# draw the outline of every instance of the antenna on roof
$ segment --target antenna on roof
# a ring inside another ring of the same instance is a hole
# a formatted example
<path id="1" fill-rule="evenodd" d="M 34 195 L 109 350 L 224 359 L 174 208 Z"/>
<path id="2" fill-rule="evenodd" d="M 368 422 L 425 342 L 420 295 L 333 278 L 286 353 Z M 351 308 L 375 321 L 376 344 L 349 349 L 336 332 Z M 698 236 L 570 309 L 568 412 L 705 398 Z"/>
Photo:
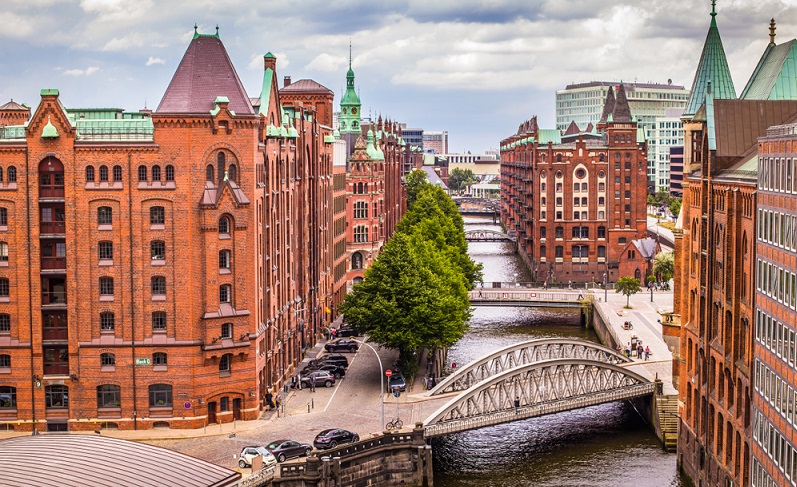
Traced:
<path id="1" fill-rule="evenodd" d="M 220 36 L 219 35 L 219 27 L 217 23 L 215 28 L 216 30 L 216 37 Z"/>

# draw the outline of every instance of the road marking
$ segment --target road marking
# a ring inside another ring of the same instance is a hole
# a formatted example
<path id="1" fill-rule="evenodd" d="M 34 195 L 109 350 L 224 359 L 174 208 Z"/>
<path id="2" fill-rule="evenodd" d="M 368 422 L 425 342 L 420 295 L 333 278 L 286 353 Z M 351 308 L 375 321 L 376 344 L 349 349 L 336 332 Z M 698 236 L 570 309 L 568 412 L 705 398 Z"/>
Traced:
<path id="1" fill-rule="evenodd" d="M 333 393 L 323 411 L 324 412 L 326 412 L 331 403 L 335 396 L 339 388 L 342 384 L 344 380 L 340 380 L 337 384 Z M 356 353 L 355 353 L 352 359 L 349 363 L 349 367 L 347 367 L 347 373 L 356 358 Z"/>

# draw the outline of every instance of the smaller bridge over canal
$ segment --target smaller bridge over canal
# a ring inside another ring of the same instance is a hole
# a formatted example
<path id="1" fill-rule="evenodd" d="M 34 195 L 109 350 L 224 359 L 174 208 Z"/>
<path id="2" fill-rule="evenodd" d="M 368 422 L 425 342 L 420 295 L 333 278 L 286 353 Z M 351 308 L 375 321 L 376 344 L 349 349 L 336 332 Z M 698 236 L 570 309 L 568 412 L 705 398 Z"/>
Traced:
<path id="1" fill-rule="evenodd" d="M 593 295 L 591 291 L 584 290 L 580 291 L 554 291 L 520 288 L 482 288 L 477 286 L 477 288 L 469 292 L 471 306 L 491 306 L 524 307 L 571 308 L 580 308 L 583 301 Z"/>
<path id="2" fill-rule="evenodd" d="M 516 242 L 517 238 L 501 232 L 490 230 L 469 230 L 465 232 L 465 239 L 469 242 L 490 242 L 507 241 Z"/>

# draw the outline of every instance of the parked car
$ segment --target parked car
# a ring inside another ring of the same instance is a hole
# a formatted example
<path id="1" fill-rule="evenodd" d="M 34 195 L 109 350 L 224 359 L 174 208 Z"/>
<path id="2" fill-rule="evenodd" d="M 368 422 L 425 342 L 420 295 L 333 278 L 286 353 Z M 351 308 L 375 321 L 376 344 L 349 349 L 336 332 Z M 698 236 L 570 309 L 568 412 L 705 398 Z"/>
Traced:
<path id="1" fill-rule="evenodd" d="M 333 352 L 346 351 L 352 353 L 356 352 L 359 347 L 356 341 L 349 339 L 338 339 L 331 342 L 326 343 L 324 347 L 327 352 Z"/>
<path id="2" fill-rule="evenodd" d="M 336 330 L 335 336 L 339 338 L 360 336 L 363 335 L 359 333 L 354 329 L 347 326 L 342 326 Z"/>
<path id="3" fill-rule="evenodd" d="M 336 380 L 338 380 L 344 377 L 346 372 L 346 369 L 338 365 L 332 364 L 328 364 L 320 363 L 313 367 L 309 365 L 302 371 L 302 375 L 305 375 L 317 370 L 325 371 L 328 372 L 334 376 Z"/>
<path id="4" fill-rule="evenodd" d="M 320 432 L 314 439 L 313 446 L 317 449 L 327 449 L 334 448 L 340 444 L 356 442 L 360 440 L 359 435 L 350 431 L 342 429 L 327 429 Z"/>
<path id="5" fill-rule="evenodd" d="M 316 387 L 324 386 L 327 387 L 332 387 L 335 383 L 336 379 L 333 375 L 326 371 L 317 370 L 305 375 L 304 374 L 301 378 L 302 387 L 310 387 L 311 383 L 311 378 L 315 378 L 315 383 Z"/>
<path id="6" fill-rule="evenodd" d="M 323 365 L 327 365 L 332 364 L 337 365 L 341 367 L 347 368 L 349 364 L 348 359 L 344 356 L 340 354 L 335 353 L 331 353 L 310 361 L 307 367 L 313 368 L 317 368 Z"/>
<path id="7" fill-rule="evenodd" d="M 293 440 L 282 439 L 280 440 L 273 441 L 264 447 L 270 451 L 275 458 L 277 462 L 284 462 L 286 459 L 296 457 L 306 456 L 311 452 L 313 448 L 311 445 L 297 442 Z"/>
<path id="8" fill-rule="evenodd" d="M 406 382 L 404 377 L 401 372 L 393 372 L 388 381 L 388 389 L 391 393 L 396 388 L 401 392 L 406 392 Z"/>
<path id="9" fill-rule="evenodd" d="M 262 446 L 246 446 L 240 452 L 238 464 L 240 468 L 246 468 L 251 467 L 253 458 L 257 456 L 262 456 L 263 460 L 263 468 L 272 468 L 277 464 L 277 460 L 268 449 Z"/>

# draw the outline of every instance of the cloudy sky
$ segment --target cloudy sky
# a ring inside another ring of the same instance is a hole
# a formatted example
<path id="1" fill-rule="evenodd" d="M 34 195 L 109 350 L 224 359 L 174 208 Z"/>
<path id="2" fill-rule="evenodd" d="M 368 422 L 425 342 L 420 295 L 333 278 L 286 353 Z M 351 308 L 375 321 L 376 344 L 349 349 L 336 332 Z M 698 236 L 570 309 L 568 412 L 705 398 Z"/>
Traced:
<path id="1" fill-rule="evenodd" d="M 709 23 L 710 0 L 369 0 L 1 0 L 0 103 L 10 99 L 36 106 L 41 88 L 58 88 L 66 107 L 116 107 L 132 110 L 157 106 L 192 36 L 195 22 L 201 33 L 213 33 L 216 26 L 243 83 L 252 96 L 259 95 L 263 54 L 269 50 L 278 56 L 278 77 L 289 75 L 294 79 L 311 78 L 334 90 L 338 100 L 345 84 L 349 41 L 353 44 L 353 64 L 365 114 L 371 112 L 429 130 L 448 130 L 451 151 L 481 152 L 515 131 L 520 122 L 536 114 L 543 128 L 554 127 L 554 92 L 572 82 L 607 81 L 672 82 L 690 87 Z M 797 0 L 719 0 L 717 18 L 738 93 L 742 88 L 767 44 L 769 18 L 778 21 L 778 43 L 797 37 Z"/>

